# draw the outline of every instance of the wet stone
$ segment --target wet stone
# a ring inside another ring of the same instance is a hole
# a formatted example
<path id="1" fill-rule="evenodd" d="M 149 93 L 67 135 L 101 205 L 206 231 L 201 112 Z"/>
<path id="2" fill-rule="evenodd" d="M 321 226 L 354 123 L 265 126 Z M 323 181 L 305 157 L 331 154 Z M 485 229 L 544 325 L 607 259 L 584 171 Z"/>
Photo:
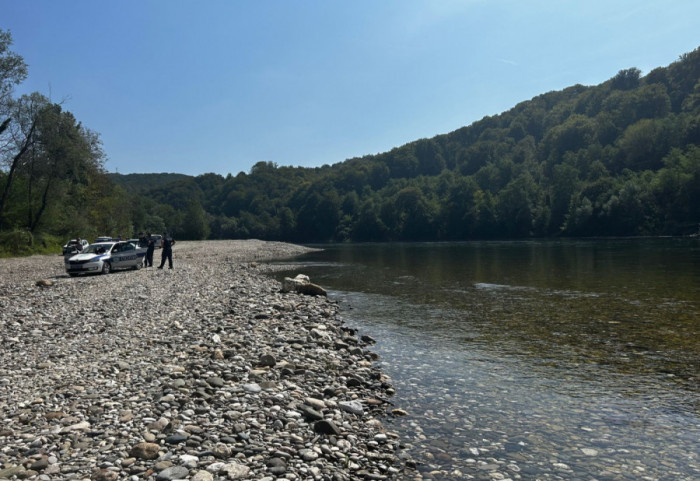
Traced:
<path id="1" fill-rule="evenodd" d="M 170 444 L 178 444 L 186 442 L 188 440 L 188 436 L 182 435 L 170 435 L 165 438 L 165 443 Z"/>

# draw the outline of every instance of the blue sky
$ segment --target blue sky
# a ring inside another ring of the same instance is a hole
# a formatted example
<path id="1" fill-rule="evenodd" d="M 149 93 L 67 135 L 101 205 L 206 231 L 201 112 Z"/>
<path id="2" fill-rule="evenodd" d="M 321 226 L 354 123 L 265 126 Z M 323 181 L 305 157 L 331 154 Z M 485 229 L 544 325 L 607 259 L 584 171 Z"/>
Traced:
<path id="1" fill-rule="evenodd" d="M 647 0 L 350 0 L 346 1 L 240 0 L 123 0 L 110 2 L 77 0 L 0 0 L 0 28 L 12 31 L 13 49 L 29 64 L 29 76 L 16 93 L 38 91 L 61 103 L 89 128 L 99 133 L 108 159 L 105 165 L 109 172 L 131 173 L 172 172 L 188 174 L 248 172 L 257 161 L 312 167 L 388 150 L 414 140 L 447 133 L 489 115 L 495 115 L 537 95 L 576 84 L 595 85 L 612 77 L 621 69 L 637 67 L 645 74 L 655 67 L 665 66 L 700 46 L 700 3 L 696 0 L 653 1 Z"/>

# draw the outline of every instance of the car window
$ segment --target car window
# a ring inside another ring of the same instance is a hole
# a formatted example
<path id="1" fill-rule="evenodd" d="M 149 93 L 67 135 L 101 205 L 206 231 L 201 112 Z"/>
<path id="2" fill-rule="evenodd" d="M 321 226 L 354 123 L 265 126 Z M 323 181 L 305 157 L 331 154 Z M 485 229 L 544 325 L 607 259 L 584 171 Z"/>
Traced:
<path id="1" fill-rule="evenodd" d="M 120 246 L 122 251 L 127 251 L 134 250 L 135 248 L 135 246 L 131 243 L 127 243 Z"/>
<path id="2" fill-rule="evenodd" d="M 97 254 L 104 253 L 109 247 L 108 245 L 102 244 L 91 244 L 86 248 L 84 252 L 87 253 L 93 253 Z"/>

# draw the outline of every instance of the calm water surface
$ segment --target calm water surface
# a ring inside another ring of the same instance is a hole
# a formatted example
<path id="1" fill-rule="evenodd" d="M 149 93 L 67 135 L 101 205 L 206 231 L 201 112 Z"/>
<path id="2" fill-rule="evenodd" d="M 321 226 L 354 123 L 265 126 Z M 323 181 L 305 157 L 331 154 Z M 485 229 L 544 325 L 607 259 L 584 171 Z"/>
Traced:
<path id="1" fill-rule="evenodd" d="M 340 302 L 346 323 L 375 338 L 383 370 L 393 378 L 397 394 L 392 401 L 411 415 L 387 421 L 389 428 L 400 433 L 425 474 L 439 479 L 700 480 L 700 239 L 580 241 L 486 242 L 443 244 L 384 244 L 324 246 L 326 250 L 296 259 L 282 275 L 306 273 Z"/>

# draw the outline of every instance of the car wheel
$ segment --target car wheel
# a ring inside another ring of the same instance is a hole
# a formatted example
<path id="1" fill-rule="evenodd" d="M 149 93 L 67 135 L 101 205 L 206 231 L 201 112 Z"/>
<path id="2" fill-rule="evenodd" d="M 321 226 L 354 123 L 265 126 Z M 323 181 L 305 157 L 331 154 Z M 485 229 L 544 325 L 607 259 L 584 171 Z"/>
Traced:
<path id="1" fill-rule="evenodd" d="M 142 265 L 142 264 L 140 261 L 138 264 L 134 265 L 133 269 L 136 270 L 137 270 L 141 269 Z"/>
<path id="2" fill-rule="evenodd" d="M 102 267 L 102 271 L 100 271 L 104 274 L 109 274 L 111 271 L 111 266 L 109 262 L 104 262 Z"/>

